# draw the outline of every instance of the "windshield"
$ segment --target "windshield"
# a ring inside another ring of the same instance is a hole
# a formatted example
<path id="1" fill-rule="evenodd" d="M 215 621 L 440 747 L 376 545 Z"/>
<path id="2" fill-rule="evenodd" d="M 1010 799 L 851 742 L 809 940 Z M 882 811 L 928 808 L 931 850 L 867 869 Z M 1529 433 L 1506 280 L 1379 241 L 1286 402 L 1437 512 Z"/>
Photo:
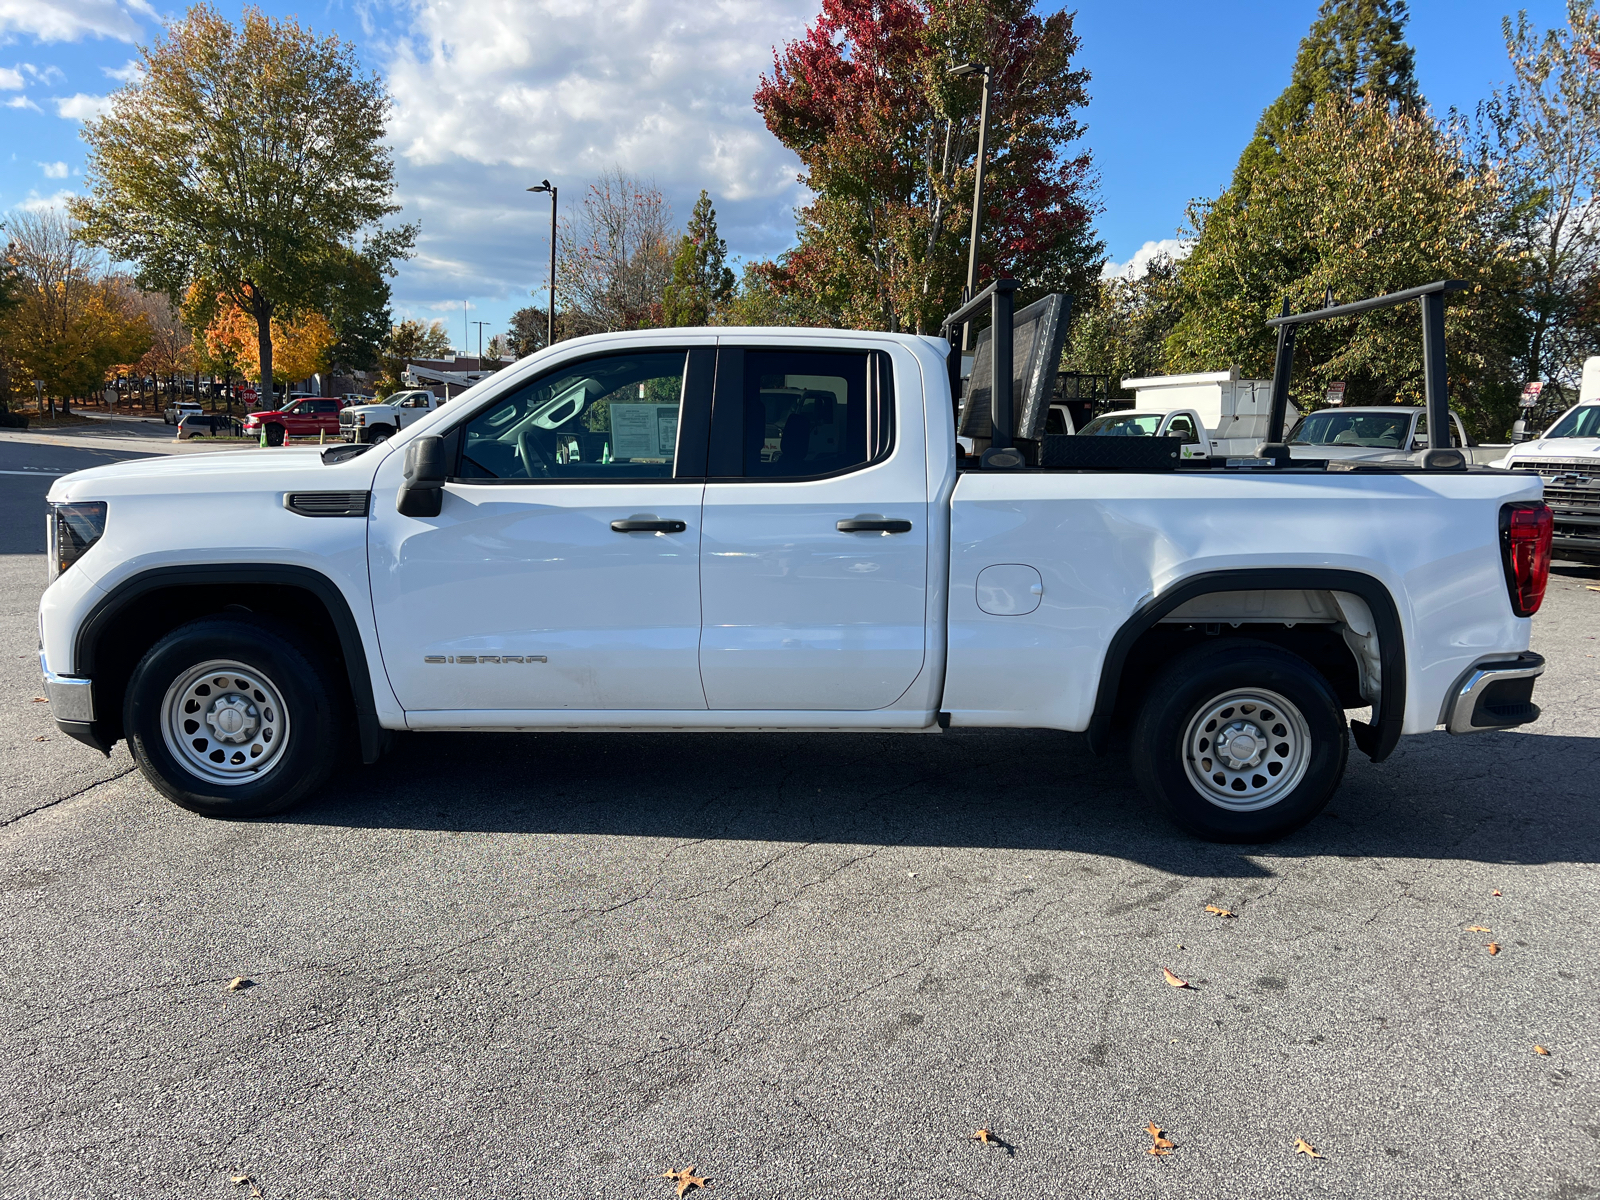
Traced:
<path id="1" fill-rule="evenodd" d="M 1119 413 L 1101 416 L 1088 423 L 1079 434 L 1087 436 L 1153 436 L 1162 419 L 1160 414 L 1135 414 Z"/>
<path id="2" fill-rule="evenodd" d="M 1299 422 L 1289 436 L 1288 443 L 1292 445 L 1347 446 L 1386 449 L 1401 449 L 1413 416 L 1409 413 L 1388 414 L 1345 412 L 1319 412 L 1306 417 Z"/>
<path id="3" fill-rule="evenodd" d="M 1587 438 L 1600 437 L 1600 404 L 1586 404 L 1570 410 L 1544 435 L 1549 438 Z"/>

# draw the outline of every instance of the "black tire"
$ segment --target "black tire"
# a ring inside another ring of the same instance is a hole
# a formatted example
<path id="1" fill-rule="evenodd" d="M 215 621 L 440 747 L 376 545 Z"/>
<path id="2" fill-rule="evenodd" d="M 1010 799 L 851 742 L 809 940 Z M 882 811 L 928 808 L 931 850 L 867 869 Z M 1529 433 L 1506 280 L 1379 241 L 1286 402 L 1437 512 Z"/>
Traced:
<path id="1" fill-rule="evenodd" d="M 284 425 L 274 423 L 264 425 L 266 444 L 270 447 L 279 447 L 284 444 L 286 432 Z"/>
<path id="2" fill-rule="evenodd" d="M 367 432 L 367 440 L 374 444 L 385 441 L 395 433 L 394 427 L 385 425 L 378 425 L 369 428 Z"/>
<path id="3" fill-rule="evenodd" d="M 329 674 L 298 646 L 295 632 L 274 622 L 242 613 L 200 618 L 169 633 L 151 648 L 133 671 L 124 700 L 124 727 L 131 749 L 145 777 L 164 795 L 186 809 L 212 817 L 256 818 L 285 810 L 319 788 L 336 764 L 349 727 L 341 694 Z M 185 680 L 195 679 L 194 691 L 217 698 L 203 711 L 184 707 Z M 217 723 L 225 707 L 246 715 L 226 717 L 244 728 L 244 736 Z M 246 756 L 258 754 L 267 767 L 258 769 Z M 227 679 L 226 687 L 208 688 L 214 677 Z"/>
<path id="4" fill-rule="evenodd" d="M 1342 778 L 1348 755 L 1348 726 L 1338 699 L 1326 679 L 1301 657 L 1270 644 L 1244 639 L 1225 639 L 1193 650 L 1173 663 L 1152 685 L 1135 724 L 1131 745 L 1133 773 L 1142 791 L 1179 826 L 1202 839 L 1233 844 L 1274 841 L 1303 826 L 1325 807 Z M 1241 746 L 1239 759 L 1226 753 L 1234 745 Z"/>

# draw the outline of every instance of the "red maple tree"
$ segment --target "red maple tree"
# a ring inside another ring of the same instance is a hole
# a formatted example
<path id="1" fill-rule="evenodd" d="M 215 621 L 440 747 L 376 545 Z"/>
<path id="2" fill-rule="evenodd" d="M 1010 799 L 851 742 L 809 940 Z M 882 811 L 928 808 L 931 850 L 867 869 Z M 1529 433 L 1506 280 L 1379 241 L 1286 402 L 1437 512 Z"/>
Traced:
<path id="1" fill-rule="evenodd" d="M 797 212 L 798 244 L 766 273 L 775 286 L 796 295 L 843 326 L 931 332 L 960 300 L 965 274 L 981 83 L 974 77 L 950 78 L 947 68 L 969 61 L 989 64 L 992 75 L 988 162 L 980 250 L 980 282 L 1001 271 L 1018 279 L 1031 294 L 1062 289 L 1086 297 L 1105 253 L 1093 230 L 1095 182 L 1088 150 L 1070 148 L 1083 134 L 1074 112 L 1086 104 L 1088 73 L 1070 64 L 1079 44 L 1070 12 L 1040 17 L 1030 0 L 824 0 L 821 14 L 802 37 L 779 48 L 753 99 L 772 133 L 799 157 L 813 199 Z"/>

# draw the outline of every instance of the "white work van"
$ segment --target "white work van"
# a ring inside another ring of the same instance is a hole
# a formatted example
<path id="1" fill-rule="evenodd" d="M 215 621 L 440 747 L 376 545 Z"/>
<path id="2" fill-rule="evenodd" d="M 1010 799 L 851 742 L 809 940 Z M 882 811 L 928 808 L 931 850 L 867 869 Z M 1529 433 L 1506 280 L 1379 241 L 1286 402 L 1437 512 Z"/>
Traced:
<path id="1" fill-rule="evenodd" d="M 842 330 L 728 327 L 643 330 L 567 340 L 520 361 L 378 443 L 137 460 L 62 476 L 49 491 L 52 581 L 40 604 L 41 666 L 61 730 L 102 749 L 125 737 L 147 779 L 180 806 L 227 818 L 277 812 L 313 792 L 349 747 L 375 761 L 393 731 L 858 731 L 938 734 L 949 728 L 1010 727 L 1083 731 L 1102 753 L 1124 730 L 1140 788 L 1185 828 L 1210 839 L 1259 842 L 1300 826 L 1324 807 L 1343 774 L 1349 742 L 1378 762 L 1406 735 L 1514 727 L 1537 718 L 1529 624 L 1546 584 L 1549 525 L 1538 476 L 1466 467 L 1447 453 L 1390 468 L 1331 469 L 1276 458 L 1247 469 L 1177 462 L 1160 439 L 1137 439 L 1157 452 L 1140 469 L 1031 468 L 1011 442 L 1010 354 L 992 364 L 993 424 L 979 458 L 957 454 L 950 346 L 944 338 Z M 1128 452 L 1135 439 L 1058 438 L 1073 455 Z M 1008 279 L 959 310 L 994 299 L 997 324 L 1010 320 Z"/>

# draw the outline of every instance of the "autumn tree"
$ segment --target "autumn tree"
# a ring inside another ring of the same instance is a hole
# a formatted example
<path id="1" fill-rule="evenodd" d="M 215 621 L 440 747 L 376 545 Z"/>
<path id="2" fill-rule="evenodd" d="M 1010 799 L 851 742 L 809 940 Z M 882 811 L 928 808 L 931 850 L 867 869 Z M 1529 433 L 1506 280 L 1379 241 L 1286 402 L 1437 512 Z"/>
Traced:
<path id="1" fill-rule="evenodd" d="M 672 273 L 663 296 L 663 324 L 669 326 L 702 326 L 711 324 L 715 315 L 731 301 L 735 288 L 734 273 L 726 265 L 727 242 L 718 235 L 715 211 L 707 192 L 702 189 L 685 233 L 679 240 L 672 264 Z"/>
<path id="2" fill-rule="evenodd" d="M 1004 272 L 1024 283 L 1024 299 L 1046 291 L 1065 290 L 1082 301 L 1090 292 L 1104 252 L 1092 229 L 1094 180 L 1076 114 L 1087 102 L 1088 72 L 1072 67 L 1079 43 L 1071 12 L 1039 15 L 1032 0 L 823 0 L 821 13 L 802 37 L 781 47 L 754 97 L 770 131 L 799 158 L 813 199 L 798 212 L 798 246 L 771 272 L 774 283 L 851 327 L 932 331 L 959 302 L 964 282 L 981 88 L 976 78 L 951 78 L 948 68 L 971 60 L 991 67 L 993 92 L 980 257 L 982 279 Z"/>
<path id="3" fill-rule="evenodd" d="M 1503 231 L 1519 263 L 1517 288 L 1508 298 L 1512 327 L 1514 380 L 1547 380 L 1549 395 L 1535 419 L 1552 417 L 1571 400 L 1584 357 L 1600 352 L 1600 19 L 1589 0 L 1568 0 L 1568 25 L 1540 33 L 1523 13 L 1502 23 L 1513 78 L 1479 110 L 1487 136 L 1483 156 L 1504 182 Z"/>
<path id="4" fill-rule="evenodd" d="M 20 307 L 23 295 L 24 281 L 6 238 L 4 224 L 0 222 L 0 243 L 6 243 L 6 252 L 0 252 L 0 414 L 9 413 L 11 398 L 11 360 L 7 350 L 7 318 Z"/>
<path id="5" fill-rule="evenodd" d="M 1506 398 L 1484 387 L 1503 375 L 1497 298 L 1512 286 L 1512 259 L 1495 231 L 1499 184 L 1493 173 L 1470 169 L 1460 142 L 1425 113 L 1394 112 L 1388 105 L 1333 97 L 1320 101 L 1308 120 L 1282 140 L 1273 172 L 1245 179 L 1213 201 L 1192 204 L 1188 214 L 1197 243 L 1180 269 L 1182 315 L 1167 343 L 1169 370 L 1194 372 L 1240 366 L 1248 375 L 1271 376 L 1275 335 L 1265 324 L 1286 298 L 1296 310 L 1394 291 L 1444 278 L 1464 279 L 1471 290 L 1446 305 L 1451 395 L 1482 433 L 1499 433 Z M 1423 384 L 1419 318 L 1414 304 L 1308 326 L 1298 337 L 1294 378 L 1296 395 L 1319 399 L 1329 381 L 1345 380 L 1349 403 L 1420 402 Z"/>
<path id="6" fill-rule="evenodd" d="M 558 244 L 557 276 L 562 310 L 557 316 L 566 336 L 642 328 L 661 324 L 664 292 L 672 271 L 671 212 L 665 197 L 657 187 L 615 169 L 604 172 L 589 188 L 573 216 L 563 221 Z"/>
<path id="7" fill-rule="evenodd" d="M 390 100 L 378 76 L 361 72 L 353 47 L 333 37 L 318 38 L 292 20 L 279 22 L 247 7 L 238 29 L 208 5 L 196 5 L 141 54 L 142 72 L 109 97 L 110 112 L 86 123 L 88 196 L 73 205 L 88 238 L 137 267 L 140 283 L 179 299 L 192 281 L 205 279 L 255 324 L 255 353 L 265 389 L 271 389 L 276 370 L 271 322 L 318 308 L 356 254 L 380 273 L 389 272 L 414 242 L 414 226 L 382 227 L 394 213 L 392 153 L 383 141 Z"/>
<path id="8" fill-rule="evenodd" d="M 275 317 L 270 323 L 271 355 L 285 379 L 293 381 L 306 379 L 327 368 L 329 355 L 337 340 L 337 334 L 328 320 L 317 311 L 305 311 L 295 316 Z M 262 383 L 263 401 L 270 398 L 266 385 L 268 367 L 261 361 L 253 316 L 249 310 L 236 305 L 229 299 L 220 305 L 217 314 L 206 331 L 207 348 L 213 357 L 230 356 L 245 378 Z"/>
<path id="9" fill-rule="evenodd" d="M 72 221 L 59 212 L 47 212 L 18 214 L 12 218 L 6 256 L 16 276 L 16 304 L 5 316 L 3 339 L 15 382 L 42 382 L 45 393 L 62 400 L 65 409 L 70 398 L 99 391 L 113 365 L 136 361 L 151 345 L 149 321 L 133 309 L 90 248 L 82 242 Z"/>

